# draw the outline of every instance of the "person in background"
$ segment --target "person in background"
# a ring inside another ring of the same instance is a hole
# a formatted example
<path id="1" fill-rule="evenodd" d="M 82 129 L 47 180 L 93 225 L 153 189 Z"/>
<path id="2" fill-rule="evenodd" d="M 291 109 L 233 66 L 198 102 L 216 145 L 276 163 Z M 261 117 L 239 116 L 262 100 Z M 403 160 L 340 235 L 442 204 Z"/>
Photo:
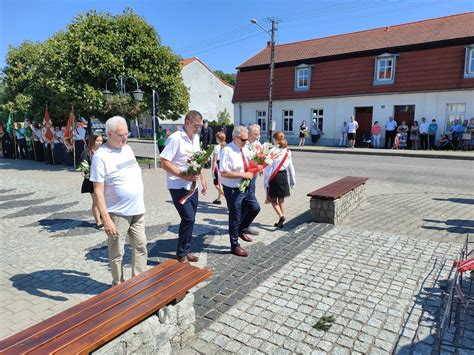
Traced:
<path id="1" fill-rule="evenodd" d="M 438 123 L 437 125 L 436 119 L 432 119 L 431 123 L 429 126 L 428 132 L 429 136 L 429 150 L 430 150 L 434 149 L 435 145 L 435 141 L 438 128 Z"/>
<path id="2" fill-rule="evenodd" d="M 165 146 L 167 137 L 168 137 L 168 133 L 166 129 L 165 131 L 161 125 L 159 126 L 158 137 L 158 143 L 157 141 L 159 153 L 161 154 Z"/>
<path id="3" fill-rule="evenodd" d="M 295 171 L 292 162 L 291 153 L 288 148 L 288 144 L 282 131 L 277 131 L 273 136 L 273 140 L 275 147 L 273 150 L 274 157 L 269 165 L 264 169 L 264 186 L 267 192 L 267 202 L 271 203 L 279 218 L 278 222 L 274 224 L 275 227 L 282 228 L 285 220 L 285 198 L 290 196 L 290 188 L 294 188 L 296 183 L 295 176 Z"/>
<path id="4" fill-rule="evenodd" d="M 420 144 L 420 148 L 423 150 L 427 150 L 428 148 L 428 139 L 429 123 L 427 122 L 425 117 L 422 117 L 421 122 L 419 128 Z"/>
<path id="5" fill-rule="evenodd" d="M 339 146 L 342 147 L 347 147 L 347 140 L 348 130 L 349 128 L 346 121 L 344 121 L 342 127 L 341 126 L 340 139 Z"/>
<path id="6" fill-rule="evenodd" d="M 56 126 L 54 129 L 54 138 L 53 140 L 54 144 L 53 148 L 55 164 L 63 164 L 64 159 L 63 148 L 63 131 L 61 131 L 60 127 Z"/>
<path id="7" fill-rule="evenodd" d="M 18 157 L 21 159 L 28 159 L 28 153 L 26 139 L 23 125 L 20 123 L 16 123 L 16 131 L 15 129 L 16 136 L 17 150 L 19 153 Z"/>
<path id="8" fill-rule="evenodd" d="M 299 146 L 303 147 L 305 143 L 305 139 L 307 134 L 308 128 L 305 120 L 303 120 L 300 126 L 299 138 L 299 142 L 298 146 Z"/>
<path id="9" fill-rule="evenodd" d="M 467 142 L 467 147 L 470 151 L 474 146 L 474 117 L 470 119 L 470 121 L 466 127 L 466 134 L 470 134 L 470 140 L 468 137 Z"/>
<path id="10" fill-rule="evenodd" d="M 97 197 L 94 193 L 94 189 L 93 182 L 90 181 L 89 177 L 86 173 L 81 187 L 81 193 L 87 193 L 91 194 L 92 202 L 92 212 L 95 222 L 95 228 L 101 230 L 105 227 L 101 222 L 100 214 L 97 201 Z M 93 156 L 96 151 L 102 146 L 103 140 L 102 136 L 96 133 L 92 133 L 89 137 L 88 147 L 83 151 L 81 158 L 81 162 L 86 162 L 91 166 Z"/>
<path id="11" fill-rule="evenodd" d="M 354 148 L 355 144 L 356 136 L 356 132 L 359 126 L 357 121 L 356 121 L 354 116 L 351 116 L 348 125 L 348 139 L 349 147 Z"/>
<path id="12" fill-rule="evenodd" d="M 221 197 L 224 197 L 224 192 L 220 181 L 219 172 L 219 158 L 221 149 L 226 146 L 226 137 L 224 132 L 220 131 L 215 134 L 217 143 L 214 148 L 212 156 L 212 164 L 211 171 L 213 179 L 213 183 L 218 193 L 217 198 L 211 203 L 221 205 Z"/>
<path id="13" fill-rule="evenodd" d="M 321 136 L 322 132 L 318 127 L 316 119 L 313 119 L 313 121 L 311 127 L 310 126 L 311 141 L 313 145 L 316 145 Z"/>
<path id="14" fill-rule="evenodd" d="M 202 116 L 198 111 L 192 110 L 185 115 L 183 128 L 179 131 L 175 132 L 169 136 L 164 150 L 160 155 L 160 165 L 167 173 L 167 186 L 174 205 L 181 219 L 179 227 L 176 255 L 178 262 L 186 263 L 191 262 L 196 262 L 200 259 L 197 255 L 191 254 L 191 246 L 196 215 L 199 202 L 199 194 L 196 181 L 200 180 L 202 188 L 201 193 L 204 195 L 207 191 L 207 184 L 203 169 L 198 175 L 190 175 L 186 174 L 188 167 L 188 161 L 193 154 L 201 150 L 198 133 L 203 124 Z M 192 190 L 193 182 L 196 182 L 196 188 Z"/>
<path id="15" fill-rule="evenodd" d="M 98 210 L 103 221 L 105 232 L 108 238 L 109 259 L 113 282 L 113 286 L 117 285 L 124 281 L 123 262 L 125 239 L 129 236 L 132 252 L 132 260 L 131 265 L 132 277 L 146 270 L 147 260 L 147 240 L 145 232 L 145 213 L 143 180 L 140 167 L 131 148 L 127 143 L 129 134 L 126 120 L 118 115 L 108 119 L 106 123 L 106 133 L 108 141 L 93 154 L 90 172 L 90 179 L 93 183 L 94 194 L 96 198 Z"/>
<path id="16" fill-rule="evenodd" d="M 400 140 L 399 147 L 400 149 L 404 149 L 407 147 L 408 135 L 409 128 L 405 121 L 402 121 L 402 123 L 397 129 L 397 131 L 400 135 Z"/>
<path id="17" fill-rule="evenodd" d="M 212 142 L 213 132 L 212 128 L 210 127 L 207 119 L 202 120 L 203 124 L 203 125 L 201 129 L 200 136 L 200 140 L 202 149 L 207 151 L 207 149 L 211 146 Z M 210 159 L 204 166 L 206 169 L 210 168 Z"/>
<path id="18" fill-rule="evenodd" d="M 411 127 L 410 128 L 410 135 L 411 147 L 413 150 L 417 150 L 418 148 L 418 144 L 420 137 L 420 133 L 419 128 L 418 121 L 414 121 L 414 125 Z"/>
<path id="19" fill-rule="evenodd" d="M 452 142 L 447 134 L 445 134 L 440 137 L 439 145 L 436 147 L 433 148 L 436 150 L 453 150 L 454 148 Z"/>
<path id="20" fill-rule="evenodd" d="M 371 130 L 373 142 L 372 141 L 372 146 L 375 148 L 379 148 L 380 146 L 381 127 L 378 121 L 375 121 L 373 125 Z"/>
<path id="21" fill-rule="evenodd" d="M 79 122 L 76 123 L 76 127 L 73 131 L 73 136 L 75 147 L 76 165 L 78 166 L 80 162 L 81 155 L 84 150 L 86 141 L 86 131 L 84 127 L 84 125 L 88 123 L 87 122 L 84 118 L 81 118 Z"/>
<path id="22" fill-rule="evenodd" d="M 395 135 L 396 137 L 397 132 L 396 127 L 397 129 L 397 123 L 393 118 L 393 116 L 390 116 L 388 121 L 385 126 L 385 147 L 386 149 L 390 149 L 394 143 Z"/>

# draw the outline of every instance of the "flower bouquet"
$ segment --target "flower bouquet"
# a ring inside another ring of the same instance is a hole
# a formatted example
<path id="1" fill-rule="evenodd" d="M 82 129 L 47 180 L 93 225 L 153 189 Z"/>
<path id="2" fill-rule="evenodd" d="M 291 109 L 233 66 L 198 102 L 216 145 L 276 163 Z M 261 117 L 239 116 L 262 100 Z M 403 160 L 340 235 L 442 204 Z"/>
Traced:
<path id="1" fill-rule="evenodd" d="M 90 178 L 90 166 L 88 162 L 89 161 L 83 160 L 79 165 L 76 171 L 81 172 L 82 172 L 84 177 L 88 179 Z"/>
<path id="2" fill-rule="evenodd" d="M 200 150 L 196 152 L 188 158 L 187 164 L 188 166 L 187 170 L 182 172 L 182 175 L 186 176 L 193 175 L 199 175 L 201 171 L 211 155 L 214 149 L 213 144 L 206 150 Z M 193 194 L 196 189 L 196 181 L 193 181 L 190 189 L 186 195 L 179 201 L 183 205 L 187 200 Z"/>
<path id="3" fill-rule="evenodd" d="M 250 144 L 248 148 L 251 153 L 250 159 L 248 165 L 245 170 L 245 172 L 251 172 L 255 176 L 259 172 L 263 170 L 273 160 L 273 156 L 271 151 L 273 147 L 270 143 L 264 143 L 262 147 L 262 145 L 255 146 L 257 145 Z M 250 184 L 251 179 L 242 179 L 239 185 L 239 191 L 243 193 Z"/>

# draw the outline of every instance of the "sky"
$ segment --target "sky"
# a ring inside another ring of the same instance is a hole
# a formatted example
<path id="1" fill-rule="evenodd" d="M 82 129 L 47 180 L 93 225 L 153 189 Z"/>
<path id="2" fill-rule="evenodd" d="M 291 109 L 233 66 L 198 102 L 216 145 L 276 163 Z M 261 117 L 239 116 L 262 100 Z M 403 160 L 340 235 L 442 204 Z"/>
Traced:
<path id="1" fill-rule="evenodd" d="M 270 37 L 264 30 L 251 23 L 249 19 L 256 19 L 264 29 L 269 30 L 271 26 L 267 18 L 273 17 L 277 19 L 276 45 L 280 44 L 381 27 L 474 11 L 474 0 L 275 0 L 0 0 L 0 68 L 4 67 L 8 46 L 17 46 L 26 40 L 43 41 L 66 28 L 73 18 L 79 14 L 94 9 L 99 12 L 107 12 L 113 14 L 121 14 L 125 8 L 130 7 L 137 14 L 145 18 L 157 31 L 163 44 L 171 47 L 175 52 L 184 58 L 197 57 L 214 70 L 222 70 L 227 73 L 234 73 L 237 66 L 264 48 Z"/>

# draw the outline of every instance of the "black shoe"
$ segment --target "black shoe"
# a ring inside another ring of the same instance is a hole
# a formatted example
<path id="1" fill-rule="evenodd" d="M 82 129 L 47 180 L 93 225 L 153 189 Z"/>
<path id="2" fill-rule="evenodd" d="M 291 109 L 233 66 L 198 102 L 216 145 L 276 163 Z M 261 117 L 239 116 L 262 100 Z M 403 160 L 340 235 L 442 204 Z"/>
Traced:
<path id="1" fill-rule="evenodd" d="M 285 220 L 285 218 L 286 217 L 282 216 L 277 223 L 274 224 L 274 226 L 279 228 L 283 228 L 283 223 Z"/>
<path id="2" fill-rule="evenodd" d="M 221 201 L 216 199 L 217 200 L 215 200 L 211 203 L 215 204 L 220 205 L 223 203 Z"/>
<path id="3" fill-rule="evenodd" d="M 104 225 L 102 224 L 96 224 L 94 228 L 97 230 L 102 230 L 104 229 Z"/>

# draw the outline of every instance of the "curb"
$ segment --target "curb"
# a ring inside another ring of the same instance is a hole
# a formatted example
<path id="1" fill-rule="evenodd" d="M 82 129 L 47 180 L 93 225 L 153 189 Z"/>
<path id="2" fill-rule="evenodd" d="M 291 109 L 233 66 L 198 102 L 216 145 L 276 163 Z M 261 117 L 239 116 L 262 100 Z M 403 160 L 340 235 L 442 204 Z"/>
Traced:
<path id="1" fill-rule="evenodd" d="M 416 158 L 438 159 L 465 160 L 470 161 L 474 160 L 474 151 L 453 152 L 441 154 L 434 151 L 430 151 L 427 153 L 429 151 L 419 151 L 419 153 L 415 153 L 415 151 L 403 150 L 383 150 L 379 149 L 375 150 L 372 148 L 360 148 L 350 149 L 346 148 L 318 147 L 309 146 L 308 148 L 303 148 L 296 146 L 288 146 L 293 151 L 315 153 L 322 153 L 354 155 L 385 156 L 409 157 Z M 141 140 L 129 140 L 130 143 L 153 144 L 153 141 Z M 151 158 L 149 157 L 141 157 L 144 158 Z M 460 153 L 462 155 L 456 155 Z"/>

